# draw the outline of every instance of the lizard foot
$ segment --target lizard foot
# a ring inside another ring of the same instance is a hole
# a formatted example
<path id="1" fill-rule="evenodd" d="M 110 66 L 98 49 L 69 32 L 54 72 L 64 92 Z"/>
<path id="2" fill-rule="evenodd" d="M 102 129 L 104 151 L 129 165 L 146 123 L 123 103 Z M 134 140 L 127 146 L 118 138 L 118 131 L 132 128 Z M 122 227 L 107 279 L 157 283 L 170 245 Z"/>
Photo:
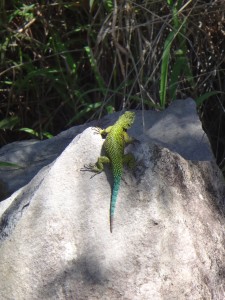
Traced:
<path id="1" fill-rule="evenodd" d="M 102 171 L 97 168 L 96 164 L 87 164 L 89 165 L 84 165 L 84 167 L 79 170 L 82 171 L 87 171 L 95 173 L 89 178 L 92 178 L 96 175 L 101 173 Z"/>
<path id="2" fill-rule="evenodd" d="M 93 127 L 92 129 L 94 132 L 94 134 L 101 134 L 99 133 L 103 130 L 99 127 Z"/>

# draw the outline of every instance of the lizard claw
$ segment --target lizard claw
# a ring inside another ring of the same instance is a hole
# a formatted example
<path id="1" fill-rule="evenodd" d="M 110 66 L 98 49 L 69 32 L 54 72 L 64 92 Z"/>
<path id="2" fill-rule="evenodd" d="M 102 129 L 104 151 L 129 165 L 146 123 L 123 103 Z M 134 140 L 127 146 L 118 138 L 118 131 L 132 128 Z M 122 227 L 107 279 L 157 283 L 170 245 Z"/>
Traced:
<path id="1" fill-rule="evenodd" d="M 79 170 L 83 171 L 92 171 L 95 165 L 96 164 L 87 164 L 89 165 L 84 165 L 84 167 Z"/>
<path id="2" fill-rule="evenodd" d="M 89 178 L 91 179 L 98 174 L 102 172 L 100 171 L 98 171 L 94 168 L 96 168 L 96 164 L 87 164 L 89 165 L 84 165 L 84 167 L 79 170 L 82 171 L 87 171 L 95 173 Z"/>
<path id="3" fill-rule="evenodd" d="M 92 128 L 94 132 L 94 134 L 101 134 L 99 133 L 103 130 L 99 127 L 94 127 Z"/>

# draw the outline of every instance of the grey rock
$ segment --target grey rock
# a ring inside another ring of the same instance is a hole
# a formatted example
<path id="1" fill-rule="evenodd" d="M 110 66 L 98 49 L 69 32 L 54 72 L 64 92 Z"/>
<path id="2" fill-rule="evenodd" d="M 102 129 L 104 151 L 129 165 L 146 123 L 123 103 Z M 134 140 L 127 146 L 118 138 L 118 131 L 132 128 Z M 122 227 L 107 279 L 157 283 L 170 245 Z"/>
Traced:
<path id="1" fill-rule="evenodd" d="M 200 121 L 196 112 L 195 102 L 191 99 L 185 100 L 177 100 L 166 110 L 162 112 L 150 111 L 137 111 L 136 116 L 136 122 L 130 131 L 133 136 L 141 141 L 150 141 L 167 148 L 178 153 L 186 159 L 195 160 L 212 160 L 213 156 L 206 135 L 202 130 Z M 34 140 L 18 142 L 13 143 L 5 146 L 0 149 L 0 161 L 14 162 L 23 168 L 0 168 L 0 180 L 8 188 L 2 195 L 0 194 L 0 200 L 5 198 L 29 182 L 41 168 L 53 162 L 73 139 L 77 135 L 90 126 L 99 126 L 104 128 L 115 122 L 121 113 L 117 113 L 105 117 L 99 121 L 95 121 L 79 126 L 74 127 L 49 140 L 41 141 Z"/>
<path id="2" fill-rule="evenodd" d="M 89 126 L 80 125 L 82 126 L 75 127 L 54 137 L 54 138 L 42 141 L 32 140 L 17 142 L 12 143 L 5 146 L 0 149 L 0 161 L 11 162 L 16 164 L 20 166 L 20 168 L 5 167 L 1 167 L 0 172 L 0 181 L 7 185 L 7 196 L 11 195 L 14 192 L 26 184 L 45 166 L 46 166 L 56 159 L 60 154 L 73 139 L 74 137 Z M 3 196 L 0 200 L 5 198 Z"/>
<path id="3" fill-rule="evenodd" d="M 184 144 L 182 156 L 182 145 L 177 144 L 176 151 L 150 140 L 141 130 L 135 137 L 140 140 L 126 149 L 134 154 L 138 163 L 135 171 L 125 169 L 119 192 L 115 216 L 113 234 L 109 229 L 109 211 L 112 177 L 109 169 L 90 179 L 91 173 L 80 171 L 84 164 L 94 163 L 100 154 L 103 140 L 89 128 L 76 136 L 54 161 L 42 168 L 30 182 L 0 203 L 0 299 L 111 299 L 152 299 L 157 300 L 188 299 L 192 300 L 207 299 L 223 300 L 225 291 L 225 237 L 224 233 L 225 223 L 224 215 L 225 209 L 224 201 L 225 189 L 224 180 L 209 151 L 196 161 L 196 151 L 190 151 L 195 159 L 185 157 Z M 199 131 L 199 136 L 205 135 L 200 129 L 197 120 L 195 133 Z M 165 142 L 172 147 L 172 134 Z M 133 134 L 138 126 L 138 119 L 133 129 Z M 185 130 L 187 136 L 191 137 L 191 133 L 187 132 L 188 124 Z M 192 150 L 199 140 L 195 138 Z M 165 112 L 163 120 L 168 118 Z"/>

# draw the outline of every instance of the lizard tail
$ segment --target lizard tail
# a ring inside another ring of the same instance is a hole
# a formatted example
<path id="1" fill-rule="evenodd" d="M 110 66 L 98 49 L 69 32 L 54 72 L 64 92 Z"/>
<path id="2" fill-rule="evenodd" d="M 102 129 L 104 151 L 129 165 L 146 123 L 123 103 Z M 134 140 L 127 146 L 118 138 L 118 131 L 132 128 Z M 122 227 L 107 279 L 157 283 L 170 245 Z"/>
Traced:
<path id="1" fill-rule="evenodd" d="M 112 194 L 110 206 L 110 231 L 112 234 L 113 228 L 113 224 L 115 208 L 118 194 L 121 178 L 121 176 L 117 176 L 113 178 L 115 179 L 114 180 Z"/>

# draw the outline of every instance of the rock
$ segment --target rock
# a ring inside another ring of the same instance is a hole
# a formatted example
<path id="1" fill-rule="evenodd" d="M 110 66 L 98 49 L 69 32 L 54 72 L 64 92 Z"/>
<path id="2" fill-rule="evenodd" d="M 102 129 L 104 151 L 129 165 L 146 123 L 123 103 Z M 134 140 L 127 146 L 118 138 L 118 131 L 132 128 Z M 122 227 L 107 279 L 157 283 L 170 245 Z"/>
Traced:
<path id="1" fill-rule="evenodd" d="M 7 199 L 0 203 L 0 299 L 152 299 L 156 300 L 189 299 L 223 299 L 225 291 L 225 236 L 224 201 L 225 187 L 223 178 L 213 159 L 206 140 L 197 139 L 205 136 L 196 117 L 187 115 L 187 119 L 194 121 L 185 125 L 178 110 L 176 122 L 184 125 L 179 127 L 173 126 L 174 135 L 181 137 L 183 132 L 183 140 L 191 138 L 193 131 L 196 135 L 192 143 L 188 140 L 188 149 L 169 134 L 163 137 L 162 128 L 154 118 L 146 134 L 150 134 L 157 125 L 162 135 L 161 143 L 156 141 L 156 133 L 153 140 L 141 134 L 141 112 L 131 132 L 140 141 L 128 147 L 128 151 L 133 152 L 138 162 L 135 172 L 125 169 L 121 184 L 116 208 L 113 234 L 109 230 L 109 209 L 112 177 L 110 169 L 90 179 L 91 173 L 80 171 L 84 164 L 95 162 L 101 151 L 102 139 L 89 128 L 76 136 L 68 146 L 59 154 L 57 158 L 38 172 L 27 185 L 18 190 Z M 173 108 L 169 108 L 168 115 L 163 111 L 163 125 L 170 119 L 171 109 L 175 115 Z M 195 144 L 201 141 L 202 153 Z M 193 105 L 190 101 L 187 110 Z"/>
<path id="2" fill-rule="evenodd" d="M 186 159 L 195 160 L 212 160 L 213 157 L 206 134 L 202 131 L 201 124 L 197 115 L 194 101 L 190 99 L 174 101 L 168 109 L 162 112 L 150 111 L 138 111 L 136 114 L 136 122 L 130 131 L 133 136 L 141 141 L 152 142 L 167 148 L 178 153 Z M 77 135 L 84 131 L 87 128 L 91 126 L 98 126 L 104 128 L 115 122 L 121 113 L 117 113 L 105 117 L 98 122 L 96 121 L 83 125 L 74 127 L 66 131 L 51 139 L 42 141 L 32 140 L 13 143 L 5 146 L 0 149 L 0 161 L 5 161 L 15 163 L 21 166 L 21 168 L 0 168 L 0 181 L 7 183 L 7 192 L 5 191 L 3 195 L 0 194 L 0 201 L 4 199 L 29 182 L 37 173 L 41 169 L 55 160 L 72 140 Z"/>

